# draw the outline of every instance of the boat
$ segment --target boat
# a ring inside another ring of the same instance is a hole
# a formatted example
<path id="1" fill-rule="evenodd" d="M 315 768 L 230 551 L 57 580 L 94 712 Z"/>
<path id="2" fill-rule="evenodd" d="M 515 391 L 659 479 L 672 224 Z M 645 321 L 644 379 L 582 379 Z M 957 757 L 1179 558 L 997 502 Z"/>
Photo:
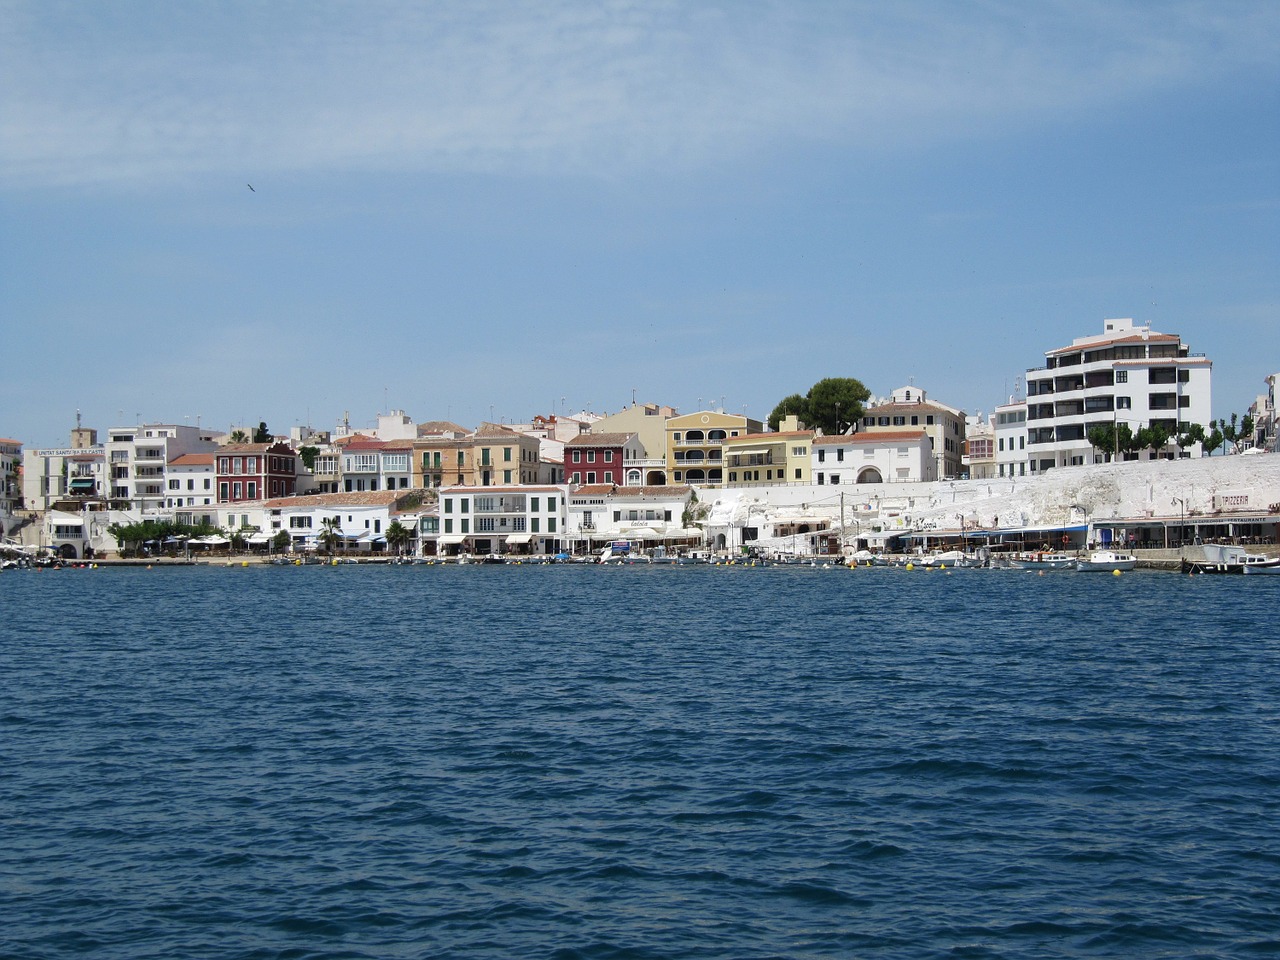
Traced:
<path id="1" fill-rule="evenodd" d="M 1273 565 L 1280 566 L 1280 558 L 1271 558 L 1264 555 L 1247 553 L 1243 548 L 1231 545 L 1207 544 L 1203 546 L 1205 560 L 1188 560 L 1184 558 L 1181 565 L 1183 572 L 1191 574 L 1240 574 L 1250 572 L 1250 568 L 1254 568 L 1254 572 L 1265 572 Z"/>
<path id="2" fill-rule="evenodd" d="M 1032 553 L 1028 554 L 1021 554 L 1011 560 L 1012 566 L 1017 569 L 1034 570 L 1074 570 L 1078 559 L 1075 555 L 1063 553 Z"/>
<path id="3" fill-rule="evenodd" d="M 1130 571 L 1136 568 L 1137 558 L 1133 555 L 1107 551 L 1096 551 L 1085 558 L 1081 558 L 1076 561 L 1076 570 L 1082 572 L 1107 572 Z"/>
<path id="4" fill-rule="evenodd" d="M 1242 565 L 1242 573 L 1248 575 L 1275 575 L 1280 576 L 1280 557 L 1272 558 L 1257 556 L 1250 558 L 1250 561 Z"/>

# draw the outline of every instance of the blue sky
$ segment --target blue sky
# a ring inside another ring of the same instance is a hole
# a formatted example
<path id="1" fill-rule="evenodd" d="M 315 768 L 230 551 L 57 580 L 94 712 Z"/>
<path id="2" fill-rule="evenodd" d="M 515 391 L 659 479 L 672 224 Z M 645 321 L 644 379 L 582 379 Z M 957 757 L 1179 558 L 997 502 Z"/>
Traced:
<path id="1" fill-rule="evenodd" d="M 767 416 L 776 401 L 827 376 L 857 376 L 877 395 L 912 381 L 942 403 L 989 412 L 1050 349 L 1101 330 L 1104 317 L 1135 317 L 1214 359 L 1214 416 L 1244 409 L 1280 364 L 1280 4 L 1272 2 L 653 2 L 67 3 L 0 0 L 0 303 L 4 309 L 0 433 L 34 446 L 62 445 L 78 408 L 99 429 L 136 420 L 330 427 L 347 410 L 358 427 L 390 407 L 467 424 L 588 408 L 611 413 L 637 399 Z"/>

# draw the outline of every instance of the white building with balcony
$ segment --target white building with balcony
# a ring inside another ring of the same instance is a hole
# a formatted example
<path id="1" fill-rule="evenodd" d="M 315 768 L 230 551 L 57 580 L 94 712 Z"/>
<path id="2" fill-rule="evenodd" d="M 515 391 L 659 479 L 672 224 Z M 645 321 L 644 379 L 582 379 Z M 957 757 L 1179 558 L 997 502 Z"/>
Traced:
<path id="1" fill-rule="evenodd" d="M 1027 371 L 1027 433 L 1029 472 L 1038 473 L 1057 467 L 1109 461 L 1113 452 L 1095 449 L 1086 436 L 1094 425 L 1127 426 L 1135 434 L 1140 428 L 1160 426 L 1172 438 L 1192 423 L 1207 427 L 1211 417 L 1211 362 L 1201 354 L 1191 354 L 1178 335 L 1160 333 L 1126 318 L 1105 320 L 1103 334 L 1075 339 L 1070 346 L 1046 351 L 1046 366 Z M 1177 456 L 1177 447 L 1171 443 L 1165 450 L 1129 455 L 1133 459 Z"/>
<path id="2" fill-rule="evenodd" d="M 112 502 L 128 501 L 135 510 L 154 511 L 163 509 L 166 498 L 166 476 L 169 462 L 185 454 L 215 451 L 214 431 L 185 425 L 165 424 L 142 424 L 136 427 L 110 428 L 105 446 L 109 488 L 106 494 Z"/>
<path id="3" fill-rule="evenodd" d="M 559 485 L 446 486 L 439 490 L 439 534 L 437 540 L 439 554 L 527 554 L 544 555 L 559 552 L 565 533 L 568 487 Z"/>
<path id="4" fill-rule="evenodd" d="M 672 547 L 700 545 L 704 534 L 700 527 L 685 527 L 686 513 L 693 496 L 693 487 L 672 485 L 650 486 L 618 486 L 611 484 L 584 485 L 572 491 L 569 498 L 566 535 L 571 553 L 589 553 L 602 544 L 624 541 L 642 550 L 661 545 Z"/>
<path id="5" fill-rule="evenodd" d="M 1008 402 L 997 406 L 992 416 L 995 440 L 995 468 L 997 477 L 1007 477 L 1026 476 L 1029 468 L 1029 458 L 1027 444 L 1027 405 L 1026 400 L 1011 398 Z"/>

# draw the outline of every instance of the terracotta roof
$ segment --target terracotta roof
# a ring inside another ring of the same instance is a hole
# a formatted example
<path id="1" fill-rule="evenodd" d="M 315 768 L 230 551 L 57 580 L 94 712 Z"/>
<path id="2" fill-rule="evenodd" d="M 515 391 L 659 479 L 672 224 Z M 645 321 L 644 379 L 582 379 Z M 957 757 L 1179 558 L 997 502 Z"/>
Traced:
<path id="1" fill-rule="evenodd" d="M 22 442 L 18 440 L 14 439 L 6 438 L 0 438 L 0 443 L 21 446 Z"/>
<path id="2" fill-rule="evenodd" d="M 599 434 L 580 434 L 564 442 L 564 446 L 587 447 L 622 447 L 638 434 L 633 433 L 601 433 Z"/>
<path id="3" fill-rule="evenodd" d="M 420 423 L 417 428 L 417 433 L 420 438 L 448 433 L 465 434 L 469 432 L 467 428 L 450 421 L 429 421 L 424 423 Z"/>
<path id="4" fill-rule="evenodd" d="M 190 453 L 179 456 L 168 462 L 170 466 L 212 466 L 216 455 L 212 453 Z"/>
<path id="5" fill-rule="evenodd" d="M 273 509 L 291 507 L 305 508 L 331 506 L 374 506 L 389 505 L 413 491 L 385 491 L 344 492 L 275 498 L 265 501 L 263 507 Z"/>
<path id="6" fill-rule="evenodd" d="M 526 436 L 503 425 L 489 422 L 484 422 L 476 429 L 475 434 L 476 438 L 491 437 L 497 437 L 513 439 Z"/>
<path id="7" fill-rule="evenodd" d="M 896 402 L 892 401 L 875 406 L 866 408 L 864 415 L 878 415 L 897 410 L 907 412 L 925 410 L 935 410 L 956 415 L 954 409 L 941 404 L 926 400 L 924 401 Z"/>
<path id="8" fill-rule="evenodd" d="M 357 450 L 380 450 L 384 448 L 386 442 L 371 438 L 360 436 L 350 440 L 344 445 L 344 449 L 348 451 Z"/>
<path id="9" fill-rule="evenodd" d="M 666 496 L 672 497 L 691 493 L 692 487 L 685 485 L 644 486 L 618 486 L 610 484 L 593 484 L 576 487 L 570 495 L 574 497 L 595 496 Z"/>
<path id="10" fill-rule="evenodd" d="M 927 437 L 927 433 L 923 430 L 910 430 L 908 431 L 870 431 L 862 433 L 815 437 L 814 445 L 854 444 L 867 445 L 879 442 L 888 443 L 906 441 L 915 441 Z"/>

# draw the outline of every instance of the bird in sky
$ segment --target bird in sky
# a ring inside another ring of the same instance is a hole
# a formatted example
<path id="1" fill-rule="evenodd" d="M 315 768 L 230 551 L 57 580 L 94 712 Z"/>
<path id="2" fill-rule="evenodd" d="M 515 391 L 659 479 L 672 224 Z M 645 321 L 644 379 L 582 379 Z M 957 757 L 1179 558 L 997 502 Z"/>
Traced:
<path id="1" fill-rule="evenodd" d="M 255 192 L 257 191 L 253 188 L 252 184 L 247 184 L 248 188 L 252 191 L 250 192 Z"/>

